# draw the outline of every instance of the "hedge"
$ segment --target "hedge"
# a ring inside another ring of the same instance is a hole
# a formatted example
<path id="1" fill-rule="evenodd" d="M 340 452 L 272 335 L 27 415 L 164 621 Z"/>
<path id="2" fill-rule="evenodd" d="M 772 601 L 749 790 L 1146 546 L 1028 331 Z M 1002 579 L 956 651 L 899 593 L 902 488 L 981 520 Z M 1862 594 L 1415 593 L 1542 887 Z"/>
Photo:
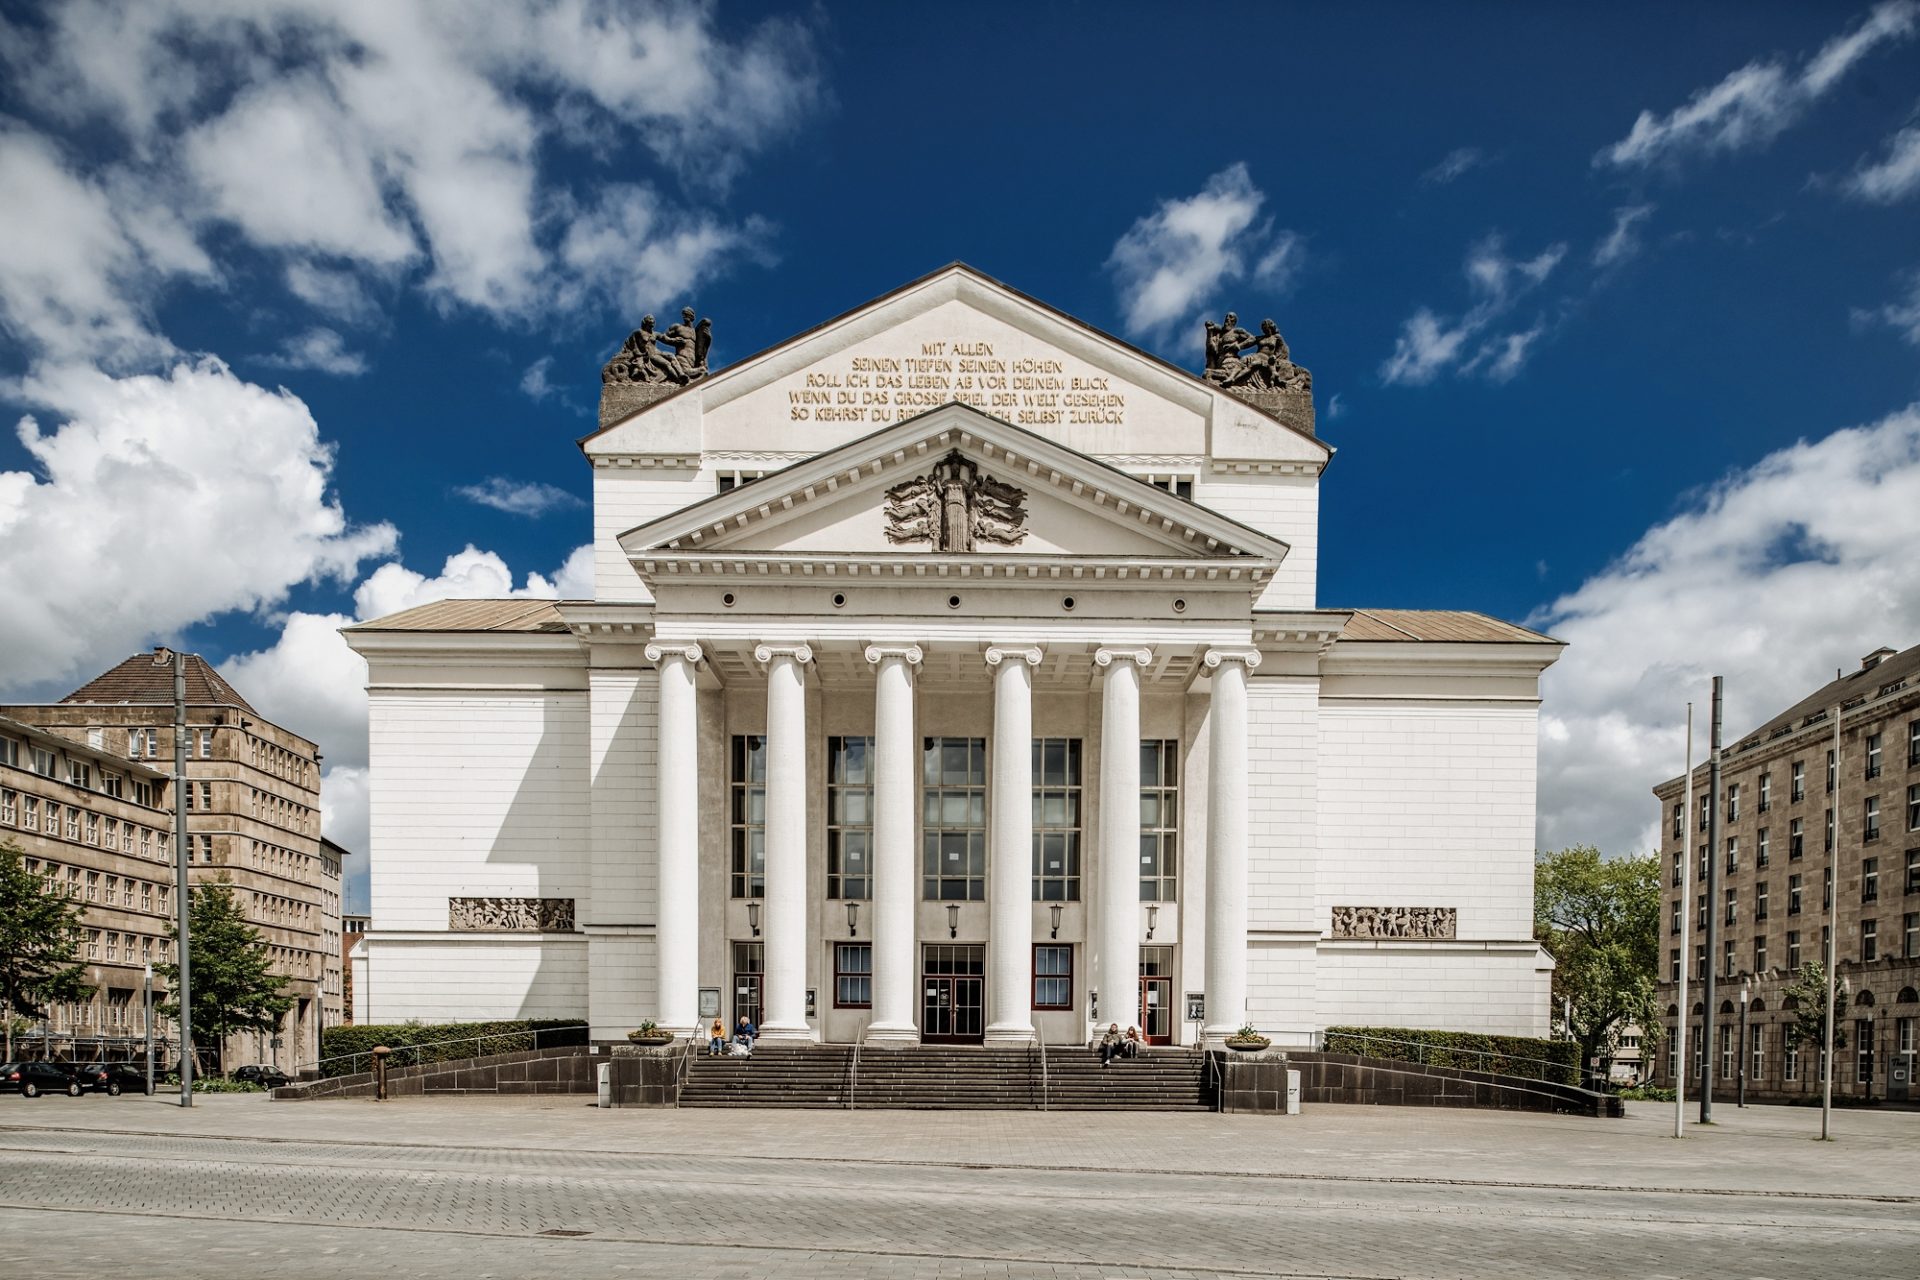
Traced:
<path id="1" fill-rule="evenodd" d="M 1330 1027 L 1325 1033 L 1325 1052 L 1418 1062 L 1430 1065 L 1574 1085 L 1581 1084 L 1579 1044 L 1574 1041 L 1394 1027 Z"/>
<path id="2" fill-rule="evenodd" d="M 588 1043 L 588 1024 L 576 1019 L 535 1019 L 463 1023 L 376 1025 L 344 1025 L 326 1028 L 322 1031 L 320 1072 L 325 1077 L 348 1075 L 371 1070 L 370 1051 L 381 1044 L 393 1049 L 388 1066 L 396 1067 L 489 1055 Z"/>

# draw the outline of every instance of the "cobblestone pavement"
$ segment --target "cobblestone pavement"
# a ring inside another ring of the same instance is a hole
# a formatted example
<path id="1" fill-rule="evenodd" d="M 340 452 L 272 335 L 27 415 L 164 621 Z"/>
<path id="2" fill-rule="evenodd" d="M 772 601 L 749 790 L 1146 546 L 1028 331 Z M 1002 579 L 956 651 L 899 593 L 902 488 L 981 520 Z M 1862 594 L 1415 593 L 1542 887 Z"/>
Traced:
<path id="1" fill-rule="evenodd" d="M 156 1270 L 201 1277 L 446 1276 L 463 1280 L 582 1271 L 726 1277 L 881 1276 L 995 1277 L 1192 1276 L 1492 1277 L 1913 1276 L 1920 1274 L 1920 1114 L 1843 1114 L 1836 1144 L 1816 1144 L 1817 1113 L 1775 1107 L 1733 1111 L 1678 1144 L 1667 1137 L 1671 1111 L 1636 1106 L 1626 1121 L 1324 1106 L 1296 1118 L 1108 1114 L 593 1111 L 578 1099 L 296 1103 L 221 1095 L 187 1110 L 148 1099 L 0 1099 L 0 1275 L 66 1276 Z"/>

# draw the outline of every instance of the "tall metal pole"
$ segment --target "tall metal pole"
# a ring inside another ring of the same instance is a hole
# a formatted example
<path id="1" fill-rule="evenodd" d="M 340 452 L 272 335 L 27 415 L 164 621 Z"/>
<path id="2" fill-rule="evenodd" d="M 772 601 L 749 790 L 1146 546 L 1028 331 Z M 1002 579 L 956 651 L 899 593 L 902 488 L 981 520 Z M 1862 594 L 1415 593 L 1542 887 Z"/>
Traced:
<path id="1" fill-rule="evenodd" d="M 1740 997 L 1740 1030 L 1738 1054 L 1738 1088 L 1736 1105 L 1744 1109 L 1749 1057 L 1747 1045 L 1748 1029 L 1748 1010 L 1750 995 L 1750 981 L 1743 981 Z"/>
<path id="2" fill-rule="evenodd" d="M 1832 1083 L 1837 1071 L 1833 1056 L 1835 1011 L 1836 919 L 1838 892 L 1837 869 L 1840 843 L 1842 779 L 1841 754 L 1841 727 L 1842 707 L 1836 704 L 1833 710 L 1834 733 L 1833 746 L 1833 792 L 1832 796 L 1833 838 L 1829 850 L 1827 875 L 1831 886 L 1826 893 L 1826 934 L 1825 959 L 1826 1003 L 1824 1025 L 1823 1076 L 1821 1141 L 1830 1140 Z"/>
<path id="3" fill-rule="evenodd" d="M 1723 679 L 1716 675 L 1712 681 L 1709 765 L 1708 827 L 1703 857 L 1707 876 L 1706 960 L 1703 999 L 1702 1042 L 1703 1073 L 1699 1119 L 1702 1124 L 1710 1123 L 1715 1063 L 1716 972 L 1719 961 L 1718 951 L 1720 910 L 1719 871 Z"/>
<path id="4" fill-rule="evenodd" d="M 181 1107 L 191 1107 L 195 1061 L 192 1029 L 189 928 L 190 903 L 189 870 L 190 853 L 186 814 L 186 731 L 185 654 L 176 650 L 174 657 L 174 848 L 176 867 L 176 913 L 179 1019 L 181 1051 Z"/>
<path id="5" fill-rule="evenodd" d="M 1687 1051 L 1687 1030 L 1690 1014 L 1688 999 L 1688 979 L 1691 960 L 1689 941 L 1692 914 L 1687 899 L 1692 890 L 1693 775 L 1692 770 L 1693 726 L 1693 704 L 1688 702 L 1686 712 L 1686 735 L 1682 832 L 1680 907 L 1681 922 L 1680 943 L 1681 961 L 1678 980 L 1675 1056 L 1675 1097 L 1674 1138 L 1683 1137 L 1685 1086 L 1688 1068 Z"/>
<path id="6" fill-rule="evenodd" d="M 143 977 L 145 1008 L 146 1058 L 146 1096 L 151 1097 L 154 1093 L 154 1046 L 153 1023 L 153 973 L 151 964 L 146 964 L 143 970 Z"/>

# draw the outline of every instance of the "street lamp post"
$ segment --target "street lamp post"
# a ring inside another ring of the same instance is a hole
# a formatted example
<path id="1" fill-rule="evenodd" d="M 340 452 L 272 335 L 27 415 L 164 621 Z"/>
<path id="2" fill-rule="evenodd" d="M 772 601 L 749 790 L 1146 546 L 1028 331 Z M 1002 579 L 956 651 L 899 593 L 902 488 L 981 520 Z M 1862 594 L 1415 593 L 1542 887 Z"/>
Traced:
<path id="1" fill-rule="evenodd" d="M 1737 1097 L 1736 1106 L 1744 1109 L 1744 1101 L 1748 1062 L 1747 1040 L 1748 1034 L 1748 1013 L 1751 982 L 1744 979 L 1740 995 L 1740 1022 Z"/>
<path id="2" fill-rule="evenodd" d="M 143 966 L 143 977 L 145 1016 L 146 1058 L 146 1094 L 151 1097 L 154 1092 L 153 976 L 152 964 L 148 963 Z"/>

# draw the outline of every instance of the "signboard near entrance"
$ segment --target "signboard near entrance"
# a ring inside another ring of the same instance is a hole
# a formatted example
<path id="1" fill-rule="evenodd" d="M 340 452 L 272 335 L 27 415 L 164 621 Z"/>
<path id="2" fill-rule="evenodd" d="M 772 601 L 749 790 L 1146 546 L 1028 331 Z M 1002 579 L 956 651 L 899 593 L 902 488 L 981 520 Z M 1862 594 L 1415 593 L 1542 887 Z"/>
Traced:
<path id="1" fill-rule="evenodd" d="M 716 987 L 703 987 L 699 989 L 698 1006 L 698 1016 L 704 1020 L 720 1017 L 721 1004 L 721 989 Z"/>
<path id="2" fill-rule="evenodd" d="M 1205 1003 L 1204 993 L 1196 992 L 1186 992 L 1185 997 L 1185 1021 L 1194 1022 L 1204 1022 L 1205 1011 L 1204 1007 Z"/>

